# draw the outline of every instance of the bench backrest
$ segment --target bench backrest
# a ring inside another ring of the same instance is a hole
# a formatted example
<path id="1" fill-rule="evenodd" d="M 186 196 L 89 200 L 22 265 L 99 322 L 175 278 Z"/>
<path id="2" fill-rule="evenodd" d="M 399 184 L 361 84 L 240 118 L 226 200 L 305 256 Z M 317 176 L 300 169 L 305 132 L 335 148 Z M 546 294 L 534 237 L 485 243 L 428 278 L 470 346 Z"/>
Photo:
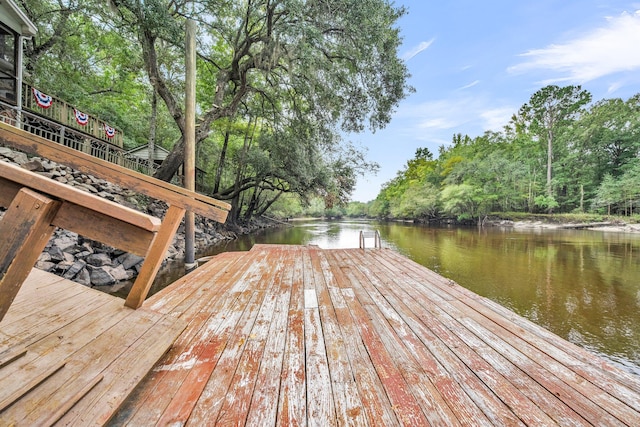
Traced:
<path id="1" fill-rule="evenodd" d="M 200 215 L 213 219 L 219 222 L 224 222 L 231 207 L 228 203 L 191 191 L 110 162 L 106 161 L 27 132 L 4 123 L 0 122 L 0 143 L 14 148 L 29 154 L 37 155 L 105 180 L 131 190 L 165 202 L 170 205 L 181 207 Z"/>
<path id="2" fill-rule="evenodd" d="M 0 168 L 0 183 L 4 189 L 4 196 L 0 198 L 3 206 L 7 206 L 18 194 L 30 200 L 35 200 L 33 195 L 20 189 L 34 190 L 54 200 L 60 200 L 62 204 L 51 209 L 56 212 L 50 222 L 57 221 L 62 228 L 73 229 L 80 234 L 87 233 L 89 237 L 144 256 L 145 260 L 124 305 L 134 308 L 140 307 L 146 297 L 175 233 L 187 210 L 223 223 L 231 207 L 228 203 L 222 202 L 89 155 L 0 122 L 0 144 L 62 164 L 166 203 L 169 207 L 160 225 L 154 218 L 102 199 L 81 192 L 38 175 L 9 165 Z M 111 232 L 100 229 L 91 224 L 91 218 L 96 218 L 101 215 L 102 220 L 121 232 Z M 122 238 L 122 230 L 137 229 L 139 245 L 134 247 L 129 243 L 130 238 Z M 75 224 L 67 218 L 81 218 Z"/>

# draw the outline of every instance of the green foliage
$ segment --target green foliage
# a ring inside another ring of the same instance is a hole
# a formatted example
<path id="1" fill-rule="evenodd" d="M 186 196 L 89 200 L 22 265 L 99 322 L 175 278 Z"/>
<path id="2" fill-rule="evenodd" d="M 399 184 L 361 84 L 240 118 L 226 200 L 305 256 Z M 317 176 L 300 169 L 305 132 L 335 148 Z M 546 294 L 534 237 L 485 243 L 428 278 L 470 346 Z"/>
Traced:
<path id="1" fill-rule="evenodd" d="M 285 194 L 292 193 L 304 200 L 320 196 L 326 208 L 340 211 L 354 188 L 358 174 L 375 171 L 378 166 L 365 160 L 365 151 L 342 140 L 342 131 L 360 131 L 367 127 L 374 130 L 386 126 L 398 102 L 413 90 L 407 83 L 408 71 L 397 52 L 401 41 L 396 23 L 406 11 L 387 0 L 312 2 L 298 0 L 233 2 L 219 1 L 168 2 L 164 0 L 109 0 L 108 5 L 92 0 L 22 0 L 23 7 L 40 31 L 27 46 L 27 69 L 37 87 L 123 129 L 127 148 L 146 143 L 154 133 L 156 143 L 172 151 L 156 176 L 169 181 L 182 163 L 184 149 L 184 93 L 185 81 L 184 28 L 187 18 L 197 21 L 197 165 L 207 172 L 206 184 L 213 196 L 232 202 L 231 221 L 245 220 L 265 212 Z M 154 129 L 150 129 L 151 117 L 157 117 Z M 157 111 L 152 105 L 157 94 Z"/>
<path id="2" fill-rule="evenodd" d="M 535 198 L 535 205 L 543 209 L 544 210 L 550 210 L 559 207 L 559 205 L 557 201 L 553 198 L 553 196 L 544 195 L 540 195 L 536 197 Z"/>
<path id="3" fill-rule="evenodd" d="M 476 205 L 474 201 L 474 197 L 476 190 L 471 185 L 463 184 L 457 185 L 449 185 L 443 189 L 441 196 L 443 207 L 443 211 L 448 215 L 455 217 L 460 220 L 471 219 L 474 217 Z"/>
<path id="4" fill-rule="evenodd" d="M 267 213 L 271 216 L 283 219 L 301 217 L 305 213 L 298 197 L 292 194 L 285 194 L 272 204 Z"/>
<path id="5" fill-rule="evenodd" d="M 349 217 L 366 217 L 368 213 L 368 204 L 361 202 L 349 202 L 346 207 L 346 215 Z"/>
<path id="6" fill-rule="evenodd" d="M 233 203 L 232 222 L 269 212 L 292 216 L 305 212 L 305 204 L 314 215 L 366 215 L 384 218 L 428 219 L 443 216 L 475 220 L 492 211 L 516 211 L 534 213 L 552 209 L 560 213 L 593 211 L 632 216 L 640 203 L 640 93 L 627 100 L 607 98 L 591 104 L 591 95 L 579 86 L 547 86 L 535 92 L 501 132 L 488 132 L 481 136 L 453 135 L 451 143 L 440 147 L 437 160 L 427 148 L 419 148 L 396 177 L 385 184 L 374 202 L 346 207 L 358 175 L 375 171 L 378 166 L 366 160 L 364 150 L 340 138 L 343 132 L 386 126 L 397 103 L 410 92 L 407 69 L 398 56 L 400 40 L 396 22 L 406 11 L 389 0 L 309 2 L 299 0 L 234 2 L 205 0 L 189 2 L 110 0 L 108 7 L 94 0 L 19 0 L 24 11 L 38 27 L 38 34 L 26 43 L 26 70 L 30 83 L 124 130 L 127 148 L 149 142 L 154 93 L 157 97 L 156 143 L 173 151 L 159 176 L 168 180 L 181 163 L 184 126 L 184 22 L 190 18 L 198 22 L 197 136 L 198 166 L 207 172 L 205 183 L 211 195 Z"/>
<path id="7" fill-rule="evenodd" d="M 630 162 L 626 171 L 620 178 L 616 179 L 610 174 L 606 174 L 597 190 L 593 203 L 595 209 L 601 208 L 606 206 L 607 210 L 607 214 L 615 214 L 632 215 L 640 210 L 640 159 L 635 159 Z"/>
<path id="8" fill-rule="evenodd" d="M 422 219 L 432 218 L 438 215 L 439 207 L 438 192 L 434 185 L 428 184 L 417 186 L 411 186 L 403 193 L 398 203 L 391 206 L 391 216 L 395 218 Z"/>
<path id="9" fill-rule="evenodd" d="M 568 144 L 565 139 L 567 131 L 571 129 L 571 123 L 579 118 L 584 106 L 591 101 L 591 94 L 578 86 L 569 86 L 561 87 L 550 84 L 533 94 L 529 102 L 520 108 L 517 120 L 520 124 L 519 128 L 521 132 L 527 132 L 544 144 L 547 152 L 546 194 L 549 202 L 554 198 L 553 184 L 552 180 L 554 159 L 559 157 L 557 151 L 567 147 L 557 147 L 559 141 Z M 547 203 L 549 213 L 553 210 L 552 203 Z"/>
<path id="10" fill-rule="evenodd" d="M 394 179 L 385 184 L 369 210 L 369 216 L 417 219 L 428 217 L 448 217 L 463 220 L 478 220 L 490 212 L 522 212 L 526 215 L 544 211 L 573 212 L 590 211 L 630 216 L 639 211 L 640 203 L 640 93 L 625 101 L 619 99 L 603 100 L 587 106 L 591 98 L 589 93 L 576 86 L 547 86 L 534 94 L 505 127 L 504 133 L 489 132 L 475 138 L 459 134 L 454 135 L 450 145 L 440 147 L 438 160 L 420 149 Z"/>

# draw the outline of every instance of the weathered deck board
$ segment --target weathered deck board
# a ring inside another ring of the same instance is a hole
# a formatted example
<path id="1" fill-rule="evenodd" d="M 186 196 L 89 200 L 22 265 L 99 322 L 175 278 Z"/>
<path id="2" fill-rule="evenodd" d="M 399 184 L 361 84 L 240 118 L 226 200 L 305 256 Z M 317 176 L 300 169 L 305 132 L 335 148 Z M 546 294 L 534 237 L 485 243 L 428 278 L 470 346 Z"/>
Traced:
<path id="1" fill-rule="evenodd" d="M 182 319 L 188 323 L 188 327 L 161 362 L 145 380 L 144 385 L 132 398 L 141 403 L 139 407 L 126 407 L 115 420 L 122 418 L 123 414 L 132 419 L 132 425 L 146 425 L 163 416 L 167 419 L 179 418 L 185 413 L 190 414 L 201 393 L 236 327 L 245 305 L 249 300 L 253 290 L 245 290 L 249 285 L 256 283 L 261 276 L 261 268 L 266 266 L 265 254 L 254 252 L 252 256 L 234 260 L 227 257 L 228 262 L 208 263 L 191 274 L 200 278 L 200 288 L 190 288 L 183 293 L 179 282 L 172 284 L 166 291 L 155 295 L 147 302 L 150 307 L 161 310 L 166 309 L 175 314 L 183 307 L 186 311 L 180 313 Z M 181 293 L 181 298 L 175 298 L 172 293 Z"/>
<path id="2" fill-rule="evenodd" d="M 451 311 L 455 305 L 477 321 L 472 323 L 468 318 L 460 317 L 470 330 L 519 366 L 528 368 L 524 371 L 577 411 L 584 414 L 590 420 L 604 408 L 607 413 L 600 416 L 605 418 L 613 416 L 622 422 L 637 417 L 637 410 L 640 406 L 637 391 L 638 379 L 611 367 L 600 359 L 517 316 L 488 301 L 481 301 L 478 297 L 459 287 L 440 283 L 440 290 L 433 289 L 434 293 L 454 294 L 472 296 L 473 298 L 459 298 L 454 300 L 452 305 L 444 308 Z M 432 275 L 432 272 L 425 273 L 421 267 L 416 264 L 412 269 L 420 274 Z M 592 363 L 584 363 L 575 358 L 575 354 L 581 354 L 585 359 L 590 359 Z M 491 310 L 496 308 L 502 313 L 510 316 L 510 320 Z M 527 328 L 514 328 L 514 322 Z M 625 381 L 612 381 L 617 377 L 623 377 Z M 628 405 L 619 405 L 620 401 L 626 402 Z M 609 418 L 610 423 L 614 422 L 613 418 Z M 544 340 L 541 335 L 551 340 Z"/>
<path id="3" fill-rule="evenodd" d="M 504 308 L 388 250 L 322 250 L 315 247 L 259 245 L 247 253 L 223 254 L 145 302 L 145 307 L 176 317 L 188 324 L 187 329 L 126 402 L 109 425 L 373 425 L 640 425 L 640 379 L 565 341 Z"/>
<path id="4" fill-rule="evenodd" d="M 394 277 L 402 273 L 395 264 L 387 265 L 387 270 L 380 264 L 358 267 L 377 279 L 376 289 L 380 290 L 390 305 L 396 308 L 411 329 L 422 331 L 421 335 L 428 336 L 443 343 L 432 347 L 440 351 L 432 351 L 447 368 L 446 376 L 457 378 L 470 395 L 477 395 L 476 405 L 484 411 L 494 424 L 509 419 L 496 411 L 508 401 L 513 412 L 525 423 L 531 425 L 548 425 L 552 420 L 536 404 L 525 396 L 522 391 L 531 381 L 522 381 L 521 372 L 508 365 L 500 364 L 500 355 L 489 348 L 458 323 L 456 319 L 464 319 L 469 313 L 440 310 L 433 304 L 435 295 L 431 294 L 426 298 L 415 292 L 408 286 L 401 288 L 394 286 Z M 538 397 L 554 411 L 558 401 L 546 399 L 548 391 Z M 398 333 L 404 329 L 398 318 Z M 455 349 L 455 355 L 449 351 L 445 349 Z M 405 337 L 404 342 L 410 342 L 410 337 Z M 409 298 L 400 298 L 404 292 Z M 468 404 L 457 407 L 469 408 Z M 493 401 L 493 407 L 486 404 Z M 460 359 L 462 365 L 454 359 Z M 492 393 L 500 400 L 493 398 Z M 449 399 L 451 403 L 457 400 Z"/>
<path id="5" fill-rule="evenodd" d="M 182 320 L 143 309 L 135 310 L 124 307 L 123 300 L 38 270 L 33 270 L 25 282 L 5 317 L 0 324 L 0 355 L 19 351 L 25 354 L 0 367 L 0 401 L 4 402 L 0 414 L 0 425 L 50 425 L 57 422 L 61 425 L 102 425 L 110 418 L 127 396 L 167 350 L 186 326 Z"/>

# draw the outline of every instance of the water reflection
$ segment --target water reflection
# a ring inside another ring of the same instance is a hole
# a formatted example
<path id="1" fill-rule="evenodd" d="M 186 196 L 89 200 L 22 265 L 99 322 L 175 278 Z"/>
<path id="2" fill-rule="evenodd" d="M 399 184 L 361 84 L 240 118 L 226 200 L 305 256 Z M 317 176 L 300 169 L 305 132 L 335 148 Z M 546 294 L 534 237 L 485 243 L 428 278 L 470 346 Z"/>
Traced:
<path id="1" fill-rule="evenodd" d="M 387 225 L 381 231 L 385 240 L 398 251 L 479 294 L 490 298 L 567 339 L 622 364 L 629 370 L 640 373 L 640 268 L 636 256 L 640 247 L 640 236 L 626 234 L 583 231 L 557 231 L 545 230 L 525 231 L 501 229 L 441 229 Z"/>
<path id="2" fill-rule="evenodd" d="M 382 236 L 383 246 L 392 248 L 421 264 L 455 281 L 476 293 L 486 296 L 571 341 L 602 355 L 630 371 L 640 374 L 640 264 L 637 259 L 640 252 L 640 236 L 624 233 L 613 233 L 578 230 L 534 230 L 458 228 L 437 228 L 398 223 L 391 224 L 362 221 L 316 221 L 300 223 L 295 227 L 266 233 L 234 242 L 215 251 L 248 250 L 254 243 L 313 244 L 325 248 L 357 248 L 360 230 L 379 230 Z"/>

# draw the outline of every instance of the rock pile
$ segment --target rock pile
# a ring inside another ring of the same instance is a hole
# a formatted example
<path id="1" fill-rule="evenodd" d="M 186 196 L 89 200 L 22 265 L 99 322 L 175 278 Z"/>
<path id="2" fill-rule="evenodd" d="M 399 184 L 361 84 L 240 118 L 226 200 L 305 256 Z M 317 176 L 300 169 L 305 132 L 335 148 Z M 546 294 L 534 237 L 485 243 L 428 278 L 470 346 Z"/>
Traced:
<path id="1" fill-rule="evenodd" d="M 89 286 L 107 286 L 134 278 L 139 273 L 143 258 L 102 244 L 69 231 L 57 229 L 36 263 L 37 268 L 54 273 L 67 279 Z M 0 147 L 0 161 L 6 161 L 20 166 L 31 171 L 115 202 L 160 218 L 164 217 L 168 206 L 164 204 L 90 175 L 39 157 L 29 157 L 23 153 L 4 147 Z M 196 252 L 201 252 L 223 240 L 231 238 L 215 221 L 196 216 L 195 238 Z M 180 228 L 167 252 L 164 264 L 171 260 L 184 259 L 184 223 Z"/>

